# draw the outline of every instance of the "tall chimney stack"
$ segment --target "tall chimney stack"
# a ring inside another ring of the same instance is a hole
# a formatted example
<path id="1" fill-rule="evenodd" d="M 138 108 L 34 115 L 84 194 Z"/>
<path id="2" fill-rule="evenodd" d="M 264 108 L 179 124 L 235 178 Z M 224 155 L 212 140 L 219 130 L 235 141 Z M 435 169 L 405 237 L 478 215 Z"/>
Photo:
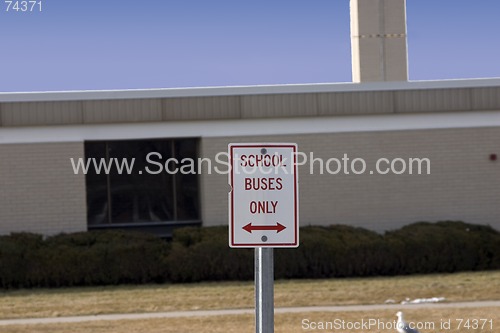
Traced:
<path id="1" fill-rule="evenodd" d="M 352 72 L 353 82 L 396 81 L 408 81 L 407 51 L 406 24 L 406 0 L 350 0 L 351 32 Z"/>

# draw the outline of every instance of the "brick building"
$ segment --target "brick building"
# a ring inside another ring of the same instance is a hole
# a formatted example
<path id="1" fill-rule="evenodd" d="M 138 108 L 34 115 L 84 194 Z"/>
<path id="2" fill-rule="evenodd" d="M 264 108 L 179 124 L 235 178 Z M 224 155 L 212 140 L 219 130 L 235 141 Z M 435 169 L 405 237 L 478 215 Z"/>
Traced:
<path id="1" fill-rule="evenodd" d="M 325 159 L 350 157 L 366 160 L 367 171 L 362 174 L 329 173 L 317 163 L 300 166 L 300 218 L 302 225 L 348 224 L 380 231 L 393 229 L 417 221 L 460 220 L 472 223 L 488 224 L 500 229 L 500 132 L 500 79 L 485 79 L 407 82 L 405 4 L 403 0 L 351 0 L 353 65 L 354 83 L 145 90 L 26 93 L 0 93 L 0 234 L 22 231 L 52 234 L 102 228 L 126 228 L 148 230 L 167 236 L 174 227 L 182 225 L 227 225 L 227 175 L 204 172 L 195 175 L 138 173 L 145 168 L 144 153 L 156 151 L 164 157 L 214 159 L 217 153 L 227 151 L 227 144 L 233 142 L 296 142 L 305 156 Z M 98 158 L 134 158 L 139 159 L 132 175 L 117 174 L 75 173 L 71 160 Z M 430 174 L 401 173 L 402 163 L 413 158 L 427 158 L 430 162 Z M 380 157 L 394 162 L 398 172 L 385 174 L 371 173 Z"/>

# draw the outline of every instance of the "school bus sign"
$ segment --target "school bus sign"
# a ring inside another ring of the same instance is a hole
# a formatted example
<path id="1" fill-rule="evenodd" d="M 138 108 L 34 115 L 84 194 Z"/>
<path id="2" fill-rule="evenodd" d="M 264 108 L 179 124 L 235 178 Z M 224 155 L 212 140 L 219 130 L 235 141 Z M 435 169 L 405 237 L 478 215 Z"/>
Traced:
<path id="1" fill-rule="evenodd" d="M 297 247 L 299 242 L 298 190 L 297 155 L 297 145 L 286 143 L 250 143 L 248 144 L 229 144 L 228 149 L 231 168 L 229 175 L 229 182 L 231 189 L 229 196 L 229 246 L 250 248 L 261 247 Z"/>

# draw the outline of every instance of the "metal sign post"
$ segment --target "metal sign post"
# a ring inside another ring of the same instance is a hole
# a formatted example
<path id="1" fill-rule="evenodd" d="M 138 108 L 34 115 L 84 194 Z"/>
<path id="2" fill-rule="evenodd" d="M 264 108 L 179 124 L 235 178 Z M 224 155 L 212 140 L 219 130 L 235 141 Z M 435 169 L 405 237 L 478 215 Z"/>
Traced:
<path id="1" fill-rule="evenodd" d="M 259 247 L 255 249 L 255 285 L 256 333 L 274 333 L 274 269 L 273 248 L 265 248 Z"/>
<path id="2" fill-rule="evenodd" d="M 240 143 L 228 145 L 228 149 L 231 171 L 228 176 L 228 181 L 231 188 L 229 195 L 229 247 L 255 248 L 255 287 L 256 333 L 274 333 L 274 266 L 273 251 L 274 247 L 294 248 L 299 246 L 298 186 L 297 162 L 296 158 L 297 152 L 297 145 L 293 143 Z"/>

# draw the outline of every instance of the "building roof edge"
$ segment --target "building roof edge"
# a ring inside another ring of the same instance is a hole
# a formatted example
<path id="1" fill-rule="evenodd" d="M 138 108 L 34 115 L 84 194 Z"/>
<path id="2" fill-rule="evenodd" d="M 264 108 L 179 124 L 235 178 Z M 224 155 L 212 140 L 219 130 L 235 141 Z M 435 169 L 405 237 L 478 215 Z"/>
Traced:
<path id="1" fill-rule="evenodd" d="M 68 91 L 24 92 L 0 92 L 0 102 L 25 102 L 58 101 L 103 100 L 128 99 L 169 98 L 196 97 L 229 96 L 276 94 L 324 93 L 341 92 L 391 91 L 410 90 L 476 88 L 483 87 L 500 87 L 500 78 L 480 78 L 476 79 L 461 79 L 426 81 L 384 82 L 354 83 L 349 82 L 343 83 L 322 83 L 300 84 L 270 85 L 202 87 L 143 89 L 115 90 L 90 90 Z"/>

